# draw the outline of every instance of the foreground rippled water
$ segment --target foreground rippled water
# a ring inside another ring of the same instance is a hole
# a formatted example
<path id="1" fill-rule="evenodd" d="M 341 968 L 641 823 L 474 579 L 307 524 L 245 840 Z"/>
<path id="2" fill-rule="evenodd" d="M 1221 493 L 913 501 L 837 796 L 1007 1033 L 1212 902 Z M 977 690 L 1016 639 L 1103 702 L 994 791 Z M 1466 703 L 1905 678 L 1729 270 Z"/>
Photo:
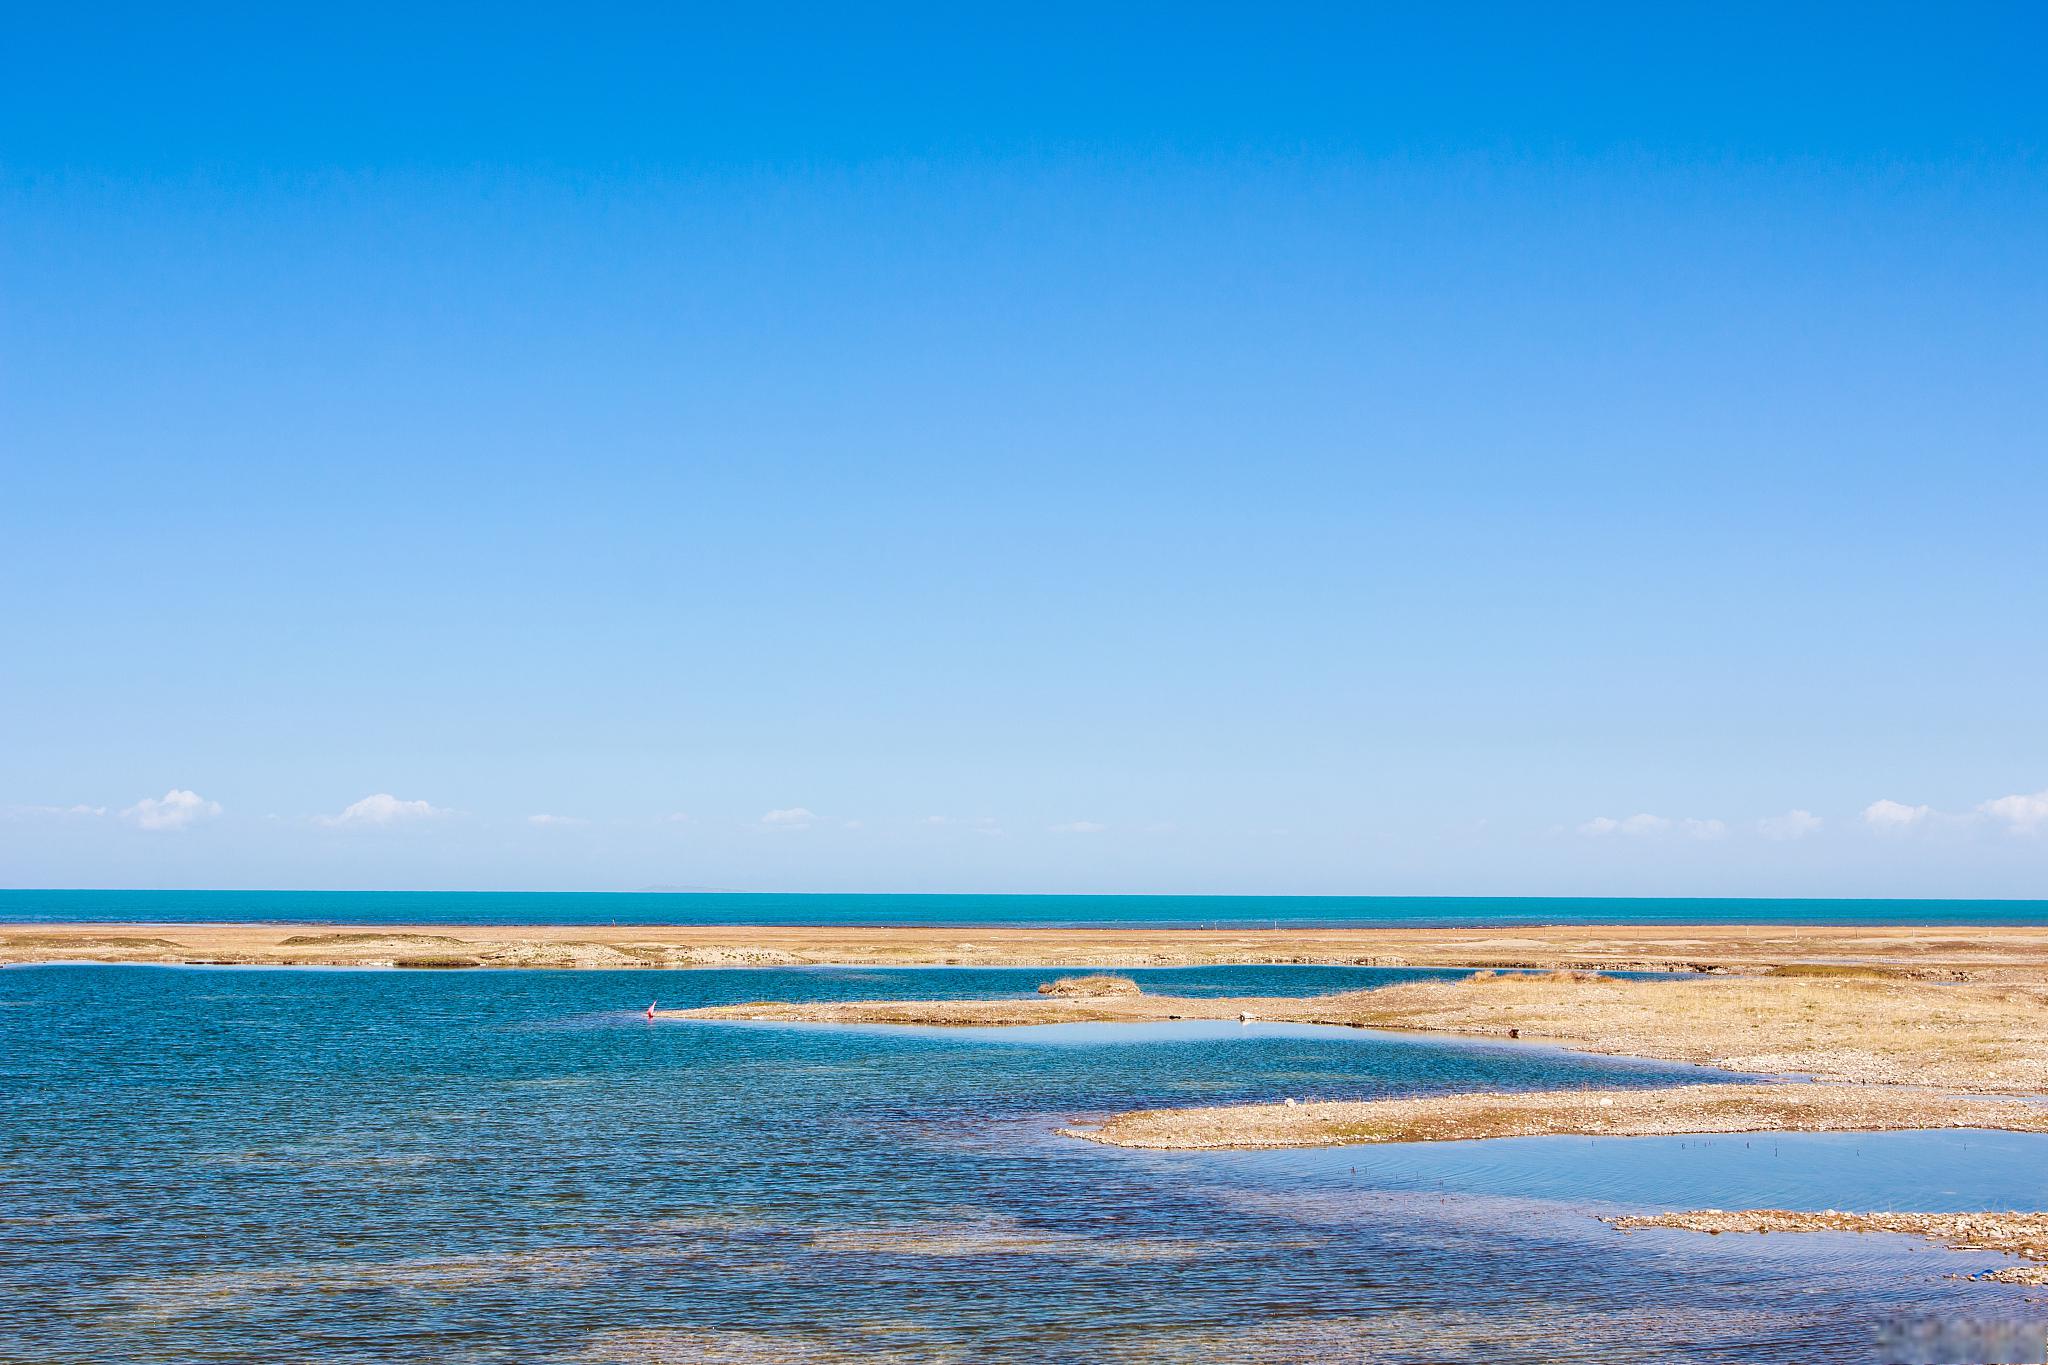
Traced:
<path id="1" fill-rule="evenodd" d="M 1061 1122 L 1132 1106 L 1702 1079 L 1691 1070 L 1548 1051 L 1275 1026 L 997 1031 L 809 1028 L 646 1022 L 644 1007 L 791 998 L 990 996 L 1028 992 L 1053 972 L 971 970 L 417 973 L 46 967 L 0 971 L 0 1358 L 12 1362 L 587 1362 L 911 1360 L 1723 1360 L 1873 1359 L 1873 1333 L 1888 1320 L 2041 1315 L 2028 1291 L 1953 1278 L 1998 1262 L 1888 1237 L 1613 1234 L 1592 1212 L 1706 1204 L 1925 1208 L 2048 1207 L 2042 1138 L 1962 1133 L 1791 1139 L 1549 1140 L 1292 1153 L 1134 1154 L 1054 1136 Z M 1137 973 L 1148 989 L 1235 994 L 1340 989 L 1424 974 L 1360 969 L 1228 968 Z"/>

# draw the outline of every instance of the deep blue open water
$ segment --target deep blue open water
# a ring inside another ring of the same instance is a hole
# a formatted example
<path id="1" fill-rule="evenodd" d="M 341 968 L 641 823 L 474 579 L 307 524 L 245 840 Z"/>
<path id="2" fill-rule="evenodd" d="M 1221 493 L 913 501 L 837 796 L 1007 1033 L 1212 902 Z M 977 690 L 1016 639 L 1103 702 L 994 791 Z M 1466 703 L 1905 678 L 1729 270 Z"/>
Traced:
<path id="1" fill-rule="evenodd" d="M 1663 1207 L 2048 1208 L 2048 1138 L 1976 1133 L 1736 1139 L 1532 1140 L 1266 1153 L 1126 1153 L 1055 1135 L 1060 1125 L 1123 1107 L 1587 1084 L 1651 1085 L 1703 1078 L 1690 1069 L 1542 1049 L 1263 1024 L 972 1031 L 647 1022 L 644 1007 L 752 1000 L 1024 994 L 1056 972 L 947 969 L 647 972 L 423 972 L 50 966 L 0 969 L 0 1360 L 11 1362 L 443 1362 L 1184 1361 L 1796 1361 L 1873 1359 L 1873 1331 L 1899 1316 L 2041 1315 L 2029 1291 L 1953 1278 L 2000 1262 L 1891 1237 L 1614 1234 L 1593 1213 Z M 1243 966 L 1135 973 L 1148 988 L 1259 993 L 1387 983 L 1401 972 Z"/>
<path id="2" fill-rule="evenodd" d="M 1972 900 L 1434 897 L 1125 896 L 504 892 L 0 890 L 0 923 L 47 921 L 255 921 L 430 924 L 833 925 L 1311 926 L 1581 924 L 1866 924 L 1991 925 L 2048 924 L 2048 900 Z"/>

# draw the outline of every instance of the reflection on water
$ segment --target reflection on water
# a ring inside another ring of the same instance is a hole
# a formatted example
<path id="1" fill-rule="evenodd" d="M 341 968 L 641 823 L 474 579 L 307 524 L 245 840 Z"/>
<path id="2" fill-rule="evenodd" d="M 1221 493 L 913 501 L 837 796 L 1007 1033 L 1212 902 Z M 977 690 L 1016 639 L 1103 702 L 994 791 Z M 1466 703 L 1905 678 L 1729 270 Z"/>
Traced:
<path id="1" fill-rule="evenodd" d="M 2025 1291 L 1946 1278 L 1996 1262 L 1895 1238 L 1620 1235 L 1588 1216 L 1606 1207 L 1766 1203 L 1900 1208 L 2044 1207 L 2043 1138 L 1972 1133 L 1783 1139 L 1538 1140 L 1315 1152 L 1178 1154 L 1125 1152 L 1054 1137 L 1057 1125 L 1133 1105 L 1699 1079 L 1693 1071 L 1530 1048 L 1457 1045 L 1357 1031 L 1203 1024 L 1156 1030 L 875 1030 L 645 1023 L 639 1008 L 775 998 L 990 996 L 1023 993 L 1051 974 L 980 971 L 396 974 L 50 968 L 0 974 L 0 1360 L 29 1362 L 520 1361 L 1092 1360 L 1798 1360 L 1863 1358 L 1875 1324 L 1905 1312 L 1980 1313 L 2023 1304 Z M 1305 989 L 1296 968 L 1205 969 L 1201 986 L 1235 994 Z"/>

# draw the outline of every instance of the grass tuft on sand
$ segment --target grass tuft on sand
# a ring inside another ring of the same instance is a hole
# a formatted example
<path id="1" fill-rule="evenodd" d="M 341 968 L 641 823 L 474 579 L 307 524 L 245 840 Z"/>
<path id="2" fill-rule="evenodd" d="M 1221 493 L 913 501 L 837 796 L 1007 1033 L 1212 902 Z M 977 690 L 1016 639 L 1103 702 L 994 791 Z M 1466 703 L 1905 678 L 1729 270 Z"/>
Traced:
<path id="1" fill-rule="evenodd" d="M 1042 995 L 1070 998 L 1093 998 L 1142 995 L 1139 985 L 1130 977 L 1104 973 L 1098 973 L 1058 979 L 1040 984 L 1036 991 Z"/>

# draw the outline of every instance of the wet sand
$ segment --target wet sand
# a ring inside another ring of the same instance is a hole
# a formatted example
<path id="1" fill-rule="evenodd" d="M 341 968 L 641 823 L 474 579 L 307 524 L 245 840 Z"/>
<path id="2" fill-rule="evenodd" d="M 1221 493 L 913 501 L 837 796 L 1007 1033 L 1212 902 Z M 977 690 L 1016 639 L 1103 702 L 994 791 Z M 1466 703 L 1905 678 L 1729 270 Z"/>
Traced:
<path id="1" fill-rule="evenodd" d="M 1694 1230 L 1711 1234 L 1729 1233 L 1870 1232 L 1914 1235 L 1936 1240 L 1955 1250 L 1995 1251 L 2033 1263 L 2009 1267 L 1972 1278 L 2022 1285 L 2048 1285 L 2048 1214 L 2007 1212 L 1946 1214 L 1881 1212 L 1877 1213 L 1809 1212 L 1766 1209 L 1735 1211 L 1711 1210 L 1604 1218 L 1622 1232 L 1654 1228 Z"/>

